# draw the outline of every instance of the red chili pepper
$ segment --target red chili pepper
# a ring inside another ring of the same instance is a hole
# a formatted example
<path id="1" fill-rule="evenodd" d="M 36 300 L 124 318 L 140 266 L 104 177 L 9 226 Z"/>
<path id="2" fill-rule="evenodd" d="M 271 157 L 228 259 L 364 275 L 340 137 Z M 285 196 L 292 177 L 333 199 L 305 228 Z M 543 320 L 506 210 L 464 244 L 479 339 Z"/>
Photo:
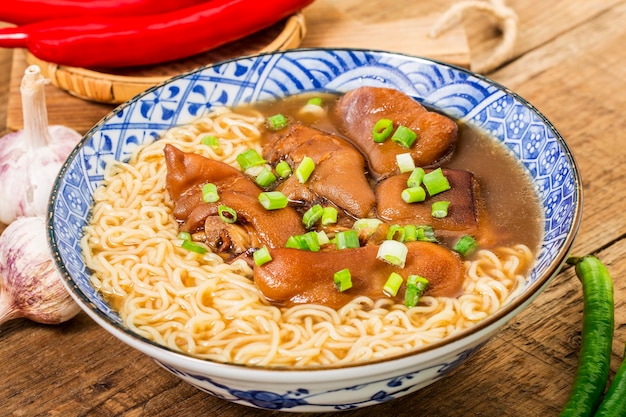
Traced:
<path id="1" fill-rule="evenodd" d="M 163 13 L 192 6 L 210 0 L 3 0 L 0 10 L 0 21 L 21 25 L 46 20 L 83 16 L 87 17 L 100 16 L 131 16 Z"/>
<path id="2" fill-rule="evenodd" d="M 26 48 L 34 55 L 42 60 L 59 64 L 89 68 L 109 68 L 139 66 L 165 62 L 195 55 L 244 37 L 270 26 L 313 2 L 312 0 L 213 0 L 205 3 L 167 13 L 132 17 L 106 17 L 55 19 L 21 26 L 0 29 L 0 47 L 11 48 L 15 47 Z"/>

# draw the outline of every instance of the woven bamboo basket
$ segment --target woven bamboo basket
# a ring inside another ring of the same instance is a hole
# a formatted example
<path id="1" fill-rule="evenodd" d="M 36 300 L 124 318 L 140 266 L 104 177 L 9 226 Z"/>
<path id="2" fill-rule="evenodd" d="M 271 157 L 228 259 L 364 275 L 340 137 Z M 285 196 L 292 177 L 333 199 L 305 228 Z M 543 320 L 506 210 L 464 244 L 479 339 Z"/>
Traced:
<path id="1" fill-rule="evenodd" d="M 28 64 L 35 64 L 40 67 L 44 76 L 50 80 L 52 84 L 73 95 L 80 98 L 101 103 L 116 104 L 122 103 L 151 87 L 160 83 L 173 76 L 213 63 L 240 56 L 288 49 L 298 47 L 306 34 L 306 26 L 304 17 L 300 12 L 270 27 L 245 38 L 190 58 L 155 66 L 117 70 L 113 72 L 65 66 L 40 60 L 28 52 L 26 56 Z"/>

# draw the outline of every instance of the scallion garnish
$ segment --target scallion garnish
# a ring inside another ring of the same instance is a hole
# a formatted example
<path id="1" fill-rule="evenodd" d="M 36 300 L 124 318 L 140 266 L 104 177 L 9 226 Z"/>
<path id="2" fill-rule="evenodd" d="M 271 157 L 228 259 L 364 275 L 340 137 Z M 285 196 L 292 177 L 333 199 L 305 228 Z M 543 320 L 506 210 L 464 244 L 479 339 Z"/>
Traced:
<path id="1" fill-rule="evenodd" d="M 347 290 L 352 287 L 351 273 L 348 268 L 346 268 L 341 270 L 334 273 L 334 282 L 337 288 L 341 292 Z"/>
<path id="2" fill-rule="evenodd" d="M 405 264 L 407 255 L 408 253 L 408 249 L 404 243 L 394 240 L 385 240 L 379 247 L 377 255 L 377 259 L 382 260 L 388 263 L 402 268 Z"/>
<path id="3" fill-rule="evenodd" d="M 235 157 L 242 170 L 245 171 L 254 166 L 262 165 L 266 162 L 261 156 L 255 149 L 248 149 L 242 152 Z"/>
<path id="4" fill-rule="evenodd" d="M 281 178 L 285 178 L 289 177 L 292 173 L 292 171 L 290 165 L 286 161 L 282 160 L 277 164 L 275 168 L 276 172 Z"/>
<path id="5" fill-rule="evenodd" d="M 182 240 L 191 240 L 191 235 L 190 233 L 185 231 L 180 231 L 177 237 Z"/>
<path id="6" fill-rule="evenodd" d="M 448 210 L 450 203 L 449 201 L 437 201 L 432 204 L 431 209 L 431 213 L 432 217 L 439 218 L 443 218 L 447 216 L 448 214 Z"/>
<path id="7" fill-rule="evenodd" d="M 302 220 L 306 228 L 310 228 L 322 217 L 324 210 L 320 204 L 316 204 L 308 209 L 304 214 Z"/>
<path id="8" fill-rule="evenodd" d="M 283 115 L 281 114 L 277 114 L 272 116 L 267 117 L 266 122 L 267 127 L 271 130 L 277 131 L 287 126 L 288 122 L 287 118 Z"/>
<path id="9" fill-rule="evenodd" d="M 392 272 L 389 276 L 383 287 L 383 292 L 387 295 L 394 298 L 397 294 L 404 280 L 402 276 L 396 272 Z"/>
<path id="10" fill-rule="evenodd" d="M 423 184 L 426 188 L 430 196 L 438 194 L 449 189 L 450 189 L 450 185 L 441 168 L 440 167 L 436 169 L 425 174 L 423 178 Z"/>
<path id="11" fill-rule="evenodd" d="M 390 136 L 393 129 L 393 123 L 391 119 L 382 118 L 376 122 L 372 130 L 372 135 L 374 142 L 381 143 L 383 142 Z"/>
<path id="12" fill-rule="evenodd" d="M 313 251 L 315 252 L 320 250 L 320 245 L 318 233 L 314 231 L 312 231 L 301 235 L 290 236 L 287 241 L 285 246 L 289 248 L 293 248 L 297 249 Z"/>
<path id="13" fill-rule="evenodd" d="M 405 231 L 404 227 L 396 224 L 390 226 L 387 232 L 386 239 L 389 240 L 396 240 L 402 242 L 406 241 L 405 240 Z"/>
<path id="14" fill-rule="evenodd" d="M 343 249 L 358 248 L 360 245 L 358 234 L 355 230 L 345 230 L 335 234 L 336 239 L 336 243 L 337 249 Z"/>
<path id="15" fill-rule="evenodd" d="M 421 226 L 417 226 L 417 241 L 437 242 L 437 240 L 433 227 L 428 225 L 419 225 Z"/>
<path id="16" fill-rule="evenodd" d="M 284 208 L 288 205 L 288 199 L 282 192 L 278 191 L 269 191 L 265 192 L 261 192 L 258 197 L 258 199 L 262 206 L 267 210 L 272 210 Z"/>
<path id="17" fill-rule="evenodd" d="M 322 226 L 327 226 L 331 224 L 335 224 L 337 221 L 338 211 L 335 207 L 329 206 L 325 207 L 324 207 L 322 215 L 321 222 Z"/>
<path id="18" fill-rule="evenodd" d="M 207 203 L 213 203 L 218 201 L 219 200 L 219 196 L 216 185 L 212 183 L 207 183 L 202 186 L 201 190 L 202 194 L 202 200 Z"/>
<path id="19" fill-rule="evenodd" d="M 428 285 L 428 280 L 422 276 L 416 275 L 408 275 L 405 296 L 405 305 L 410 308 L 416 306 L 426 289 Z"/>
<path id="20" fill-rule="evenodd" d="M 408 203 L 423 202 L 426 198 L 426 193 L 424 189 L 420 186 L 416 186 L 407 188 L 402 191 L 401 196 L 402 200 Z"/>
<path id="21" fill-rule="evenodd" d="M 215 148 L 219 147 L 219 141 L 217 137 L 213 135 L 207 135 L 203 137 L 202 136 L 201 143 L 204 145 L 211 146 L 209 147 Z"/>
<path id="22" fill-rule="evenodd" d="M 393 142 L 398 144 L 403 147 L 410 148 L 413 144 L 417 138 L 417 133 L 405 126 L 401 125 L 396 128 L 396 129 L 391 138 Z"/>
<path id="23" fill-rule="evenodd" d="M 313 97 L 308 100 L 306 104 L 321 106 L 323 102 L 321 97 Z"/>
<path id="24" fill-rule="evenodd" d="M 253 256 L 254 261 L 257 266 L 260 266 L 272 260 L 272 258 L 268 249 L 266 246 L 264 246 L 254 251 Z"/>
<path id="25" fill-rule="evenodd" d="M 330 241 L 329 237 L 328 236 L 325 232 L 324 230 L 321 230 L 316 232 L 318 236 L 318 241 L 320 246 L 322 246 L 329 243 Z"/>
<path id="26" fill-rule="evenodd" d="M 410 187 L 414 187 L 421 186 L 425 173 L 424 169 L 420 167 L 416 167 L 411 173 L 408 179 L 407 180 L 407 187 L 412 188 Z"/>
<path id="27" fill-rule="evenodd" d="M 181 247 L 192 252 L 194 252 L 200 254 L 205 254 L 208 250 L 202 243 L 193 241 L 191 240 L 183 240 Z"/>
<path id="28" fill-rule="evenodd" d="M 276 177 L 269 167 L 265 166 L 258 174 L 255 179 L 255 181 L 259 186 L 264 187 L 269 187 L 277 181 Z"/>
<path id="29" fill-rule="evenodd" d="M 417 239 L 417 226 L 412 224 L 408 224 L 403 226 L 404 232 L 404 242 L 409 242 L 416 241 Z"/>
<path id="30" fill-rule="evenodd" d="M 463 256 L 468 256 L 475 251 L 478 245 L 476 239 L 470 235 L 463 235 L 459 240 L 454 246 L 454 250 L 461 254 Z"/>
<path id="31" fill-rule="evenodd" d="M 237 220 L 237 214 L 235 210 L 225 205 L 220 205 L 218 208 L 218 214 L 221 220 L 226 223 L 235 223 Z"/>
<path id="32" fill-rule="evenodd" d="M 396 159 L 397 163 L 400 173 L 404 173 L 411 172 L 416 168 L 412 155 L 409 153 L 396 154 Z"/>
<path id="33" fill-rule="evenodd" d="M 300 163 L 296 169 L 295 173 L 299 182 L 302 183 L 306 183 L 315 168 L 315 163 L 311 157 L 305 156 Z"/>
<path id="34" fill-rule="evenodd" d="M 352 228 L 357 231 L 359 235 L 361 235 L 364 240 L 368 239 L 377 229 L 383 222 L 379 219 L 373 218 L 361 218 L 356 220 L 353 224 Z"/>

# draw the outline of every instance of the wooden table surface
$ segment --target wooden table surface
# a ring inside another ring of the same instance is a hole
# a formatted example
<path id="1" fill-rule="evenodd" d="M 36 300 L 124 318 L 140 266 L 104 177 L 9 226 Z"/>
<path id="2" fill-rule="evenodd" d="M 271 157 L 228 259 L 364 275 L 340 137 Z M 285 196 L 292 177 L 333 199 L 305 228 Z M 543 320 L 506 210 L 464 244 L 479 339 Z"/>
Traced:
<path id="1" fill-rule="evenodd" d="M 611 365 L 611 378 L 622 359 L 626 334 L 626 239 L 626 140 L 622 131 L 626 131 L 626 64 L 626 0 L 507 0 L 519 16 L 518 35 L 512 60 L 487 75 L 527 99 L 549 118 L 565 138 L 579 165 L 584 183 L 584 213 L 580 230 L 572 251 L 576 254 L 594 253 L 606 263 L 615 281 L 616 326 Z M 201 392 L 158 367 L 151 360 L 116 340 L 82 313 L 68 323 L 49 327 L 18 318 L 0 327 L 0 414 L 7 416 L 267 416 L 283 414 L 234 405 Z M 583 304 L 581 286 L 570 267 L 566 267 L 537 299 L 454 374 L 408 397 L 364 409 L 340 413 L 345 417 L 386 416 L 556 416 L 567 397 L 577 365 Z M 378 0 L 341 0 L 341 9 L 364 23 L 422 16 L 425 10 L 442 12 L 452 1 Z M 500 40 L 493 19 L 471 11 L 464 20 L 472 62 L 485 58 Z M 11 51 L 0 49 L 0 132 L 6 132 L 10 92 Z M 311 35 L 323 16 L 313 7 L 305 11 Z M 56 109 L 51 123 L 62 124 L 74 117 Z M 87 125 L 96 124 L 97 119 L 80 121 Z M 107 112 L 108 106 L 95 106 Z"/>

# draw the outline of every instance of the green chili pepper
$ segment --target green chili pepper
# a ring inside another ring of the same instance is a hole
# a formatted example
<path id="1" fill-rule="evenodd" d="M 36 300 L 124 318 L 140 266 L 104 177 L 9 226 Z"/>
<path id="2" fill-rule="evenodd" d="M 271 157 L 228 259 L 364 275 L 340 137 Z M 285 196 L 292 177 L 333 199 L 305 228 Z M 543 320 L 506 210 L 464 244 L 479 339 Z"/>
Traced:
<path id="1" fill-rule="evenodd" d="M 582 340 L 576 374 L 568 399 L 560 413 L 560 417 L 573 417 L 592 416 L 599 403 L 608 379 L 612 341 L 614 328 L 614 292 L 612 279 L 607 269 L 598 258 L 592 255 L 581 257 L 570 257 L 566 262 L 575 266 L 576 274 L 582 283 L 584 304 L 583 309 Z"/>

